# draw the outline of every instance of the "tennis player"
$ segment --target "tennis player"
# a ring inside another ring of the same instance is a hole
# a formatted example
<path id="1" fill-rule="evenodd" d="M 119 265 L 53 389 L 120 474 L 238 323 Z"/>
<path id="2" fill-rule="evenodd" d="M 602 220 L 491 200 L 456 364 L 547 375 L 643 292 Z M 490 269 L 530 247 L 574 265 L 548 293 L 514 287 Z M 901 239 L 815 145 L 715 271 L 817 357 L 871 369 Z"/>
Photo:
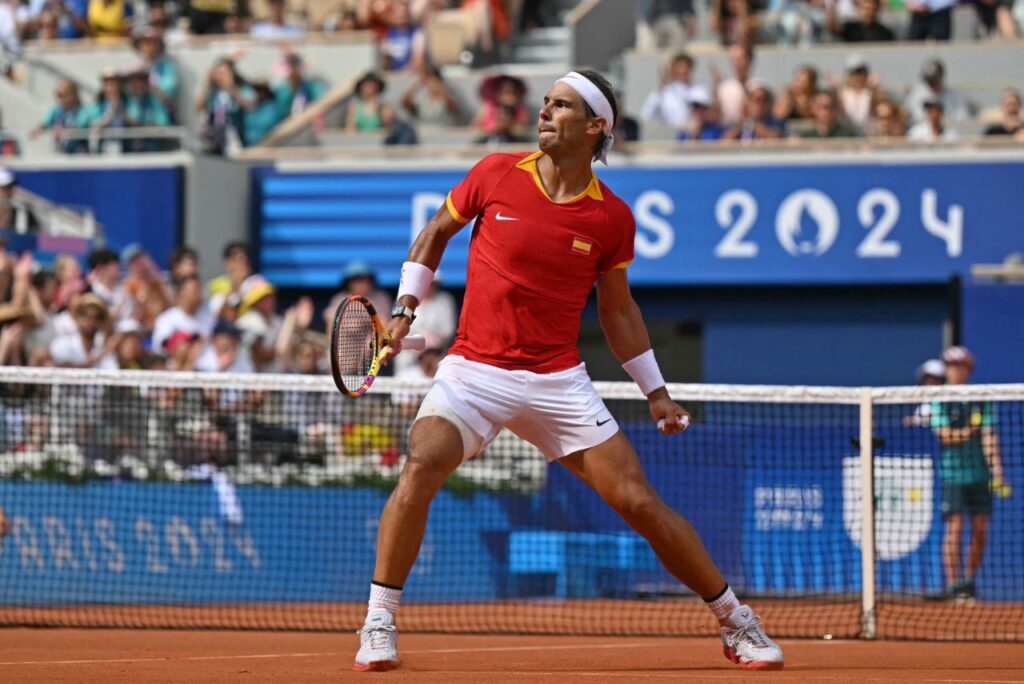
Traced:
<path id="1" fill-rule="evenodd" d="M 783 668 L 782 650 L 765 634 L 751 609 L 738 601 L 690 524 L 663 502 L 646 479 L 636 453 L 595 390 L 580 358 L 577 344 L 580 317 L 591 289 L 597 284 L 600 321 L 611 349 L 648 399 L 651 418 L 665 436 L 684 431 L 690 415 L 670 398 L 652 351 L 645 323 L 630 291 L 626 270 L 634 255 L 635 222 L 629 208 L 592 174 L 592 160 L 605 162 L 617 114 L 612 90 L 601 74 L 575 71 L 558 80 L 547 94 L 538 119 L 539 151 L 531 154 L 493 154 L 481 160 L 449 194 L 446 203 L 417 238 L 403 267 L 398 299 L 388 327 L 396 353 L 432 281 L 448 241 L 475 217 L 464 304 L 456 340 L 443 360 L 411 429 L 409 459 L 381 515 L 375 571 L 355 671 L 388 670 L 398 665 L 395 619 L 404 585 L 420 549 L 430 505 L 446 478 L 465 460 L 482 451 L 505 426 L 585 481 L 648 542 L 667 570 L 702 597 L 720 624 L 726 657 L 746 669 Z"/>

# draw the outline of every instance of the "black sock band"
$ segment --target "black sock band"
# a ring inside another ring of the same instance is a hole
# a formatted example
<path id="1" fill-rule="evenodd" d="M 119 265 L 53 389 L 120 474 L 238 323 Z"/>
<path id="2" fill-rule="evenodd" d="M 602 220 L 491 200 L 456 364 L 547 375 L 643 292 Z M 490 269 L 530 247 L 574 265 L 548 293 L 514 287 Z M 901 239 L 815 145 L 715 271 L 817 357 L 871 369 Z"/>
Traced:
<path id="1" fill-rule="evenodd" d="M 711 598 L 702 599 L 707 603 L 711 603 L 717 600 L 723 596 L 730 588 L 727 582 L 722 590 L 715 595 Z"/>
<path id="2" fill-rule="evenodd" d="M 404 587 L 392 585 L 376 581 L 372 579 L 371 584 L 381 587 L 398 591 L 402 591 Z"/>

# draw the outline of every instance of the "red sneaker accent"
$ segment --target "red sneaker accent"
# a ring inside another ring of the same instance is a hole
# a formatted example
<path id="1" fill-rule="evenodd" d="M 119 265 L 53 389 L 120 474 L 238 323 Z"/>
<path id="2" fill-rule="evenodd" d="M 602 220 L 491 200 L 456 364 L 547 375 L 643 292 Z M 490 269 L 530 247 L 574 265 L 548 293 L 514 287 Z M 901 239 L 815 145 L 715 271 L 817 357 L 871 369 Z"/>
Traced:
<path id="1" fill-rule="evenodd" d="M 740 661 L 734 650 L 727 646 L 723 644 L 723 652 L 726 658 L 732 662 L 738 664 Z"/>
<path id="2" fill-rule="evenodd" d="M 383 660 L 364 664 L 356 662 L 353 666 L 353 671 L 360 672 L 372 672 L 370 671 L 383 672 L 396 669 L 399 665 L 398 661 L 389 661 Z"/>
<path id="3" fill-rule="evenodd" d="M 740 668 L 748 670 L 782 670 L 784 666 L 784 661 L 758 661 L 747 663 L 737 662 Z"/>

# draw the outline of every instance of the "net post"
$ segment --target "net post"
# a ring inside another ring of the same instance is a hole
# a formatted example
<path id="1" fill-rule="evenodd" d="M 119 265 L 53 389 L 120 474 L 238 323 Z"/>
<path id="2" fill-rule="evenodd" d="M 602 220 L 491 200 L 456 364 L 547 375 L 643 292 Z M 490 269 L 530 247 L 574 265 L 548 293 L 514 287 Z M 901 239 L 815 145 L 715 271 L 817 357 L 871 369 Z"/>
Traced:
<path id="1" fill-rule="evenodd" d="M 862 633 L 864 639 L 876 639 L 875 591 L 876 587 L 875 574 L 876 549 L 875 544 L 875 515 L 873 482 L 874 478 L 873 461 L 873 397 L 872 388 L 861 388 L 859 428 L 861 495 L 861 543 L 862 565 Z"/>

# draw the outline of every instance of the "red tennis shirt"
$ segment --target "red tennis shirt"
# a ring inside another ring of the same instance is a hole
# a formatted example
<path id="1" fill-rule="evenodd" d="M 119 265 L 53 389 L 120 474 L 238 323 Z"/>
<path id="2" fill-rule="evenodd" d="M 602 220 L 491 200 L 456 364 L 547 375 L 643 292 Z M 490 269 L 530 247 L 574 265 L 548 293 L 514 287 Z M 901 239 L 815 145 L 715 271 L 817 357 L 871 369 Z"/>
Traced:
<path id="1" fill-rule="evenodd" d="M 494 154 L 482 159 L 448 195 L 447 208 L 454 219 L 465 224 L 477 217 L 470 244 L 466 291 L 458 331 L 450 353 L 503 369 L 550 373 L 566 370 L 579 364 L 578 338 L 581 313 L 600 273 L 629 266 L 634 254 L 635 221 L 629 207 L 594 176 L 584 191 L 565 203 L 555 203 L 545 192 L 536 165 L 543 152 L 529 154 Z"/>

